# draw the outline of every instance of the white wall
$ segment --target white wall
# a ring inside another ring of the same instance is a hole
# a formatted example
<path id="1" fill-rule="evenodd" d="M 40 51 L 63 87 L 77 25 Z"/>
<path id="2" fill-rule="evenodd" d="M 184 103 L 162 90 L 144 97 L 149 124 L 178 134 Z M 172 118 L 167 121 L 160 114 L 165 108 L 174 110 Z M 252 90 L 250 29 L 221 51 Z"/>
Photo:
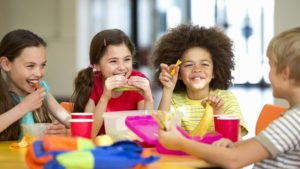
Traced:
<path id="1" fill-rule="evenodd" d="M 76 0 L 0 0 L 0 36 L 1 38 L 8 32 L 15 29 L 28 29 L 45 39 L 48 44 L 47 55 L 47 66 L 45 79 L 49 84 L 53 94 L 59 96 L 70 96 L 73 90 L 72 83 L 76 72 L 75 68 L 76 46 L 76 27 L 75 25 L 76 21 L 75 14 Z"/>

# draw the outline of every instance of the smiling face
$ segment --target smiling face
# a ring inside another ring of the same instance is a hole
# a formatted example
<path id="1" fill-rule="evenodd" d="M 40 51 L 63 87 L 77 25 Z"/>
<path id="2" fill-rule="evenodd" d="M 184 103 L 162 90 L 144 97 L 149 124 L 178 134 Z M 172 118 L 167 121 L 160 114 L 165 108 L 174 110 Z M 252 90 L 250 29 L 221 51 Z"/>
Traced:
<path id="1" fill-rule="evenodd" d="M 180 74 L 181 78 L 186 86 L 187 90 L 192 91 L 197 91 L 205 89 L 209 90 L 209 84 L 213 77 L 213 64 L 210 53 L 206 50 L 202 48 L 198 47 L 193 47 L 184 52 L 181 58 L 182 62 L 180 69 Z"/>
<path id="2" fill-rule="evenodd" d="M 101 71 L 102 77 L 103 75 L 103 80 L 104 80 L 111 76 L 118 75 L 122 75 L 126 77 L 127 78 L 129 77 L 132 71 L 132 66 L 133 62 L 132 59 L 132 55 L 130 51 L 125 44 L 121 44 L 119 45 L 109 45 L 107 48 L 106 52 L 102 58 L 100 59 L 100 63 L 96 65 L 97 70 Z"/>
<path id="3" fill-rule="evenodd" d="M 15 60 L 11 62 L 7 60 L 5 68 L 3 68 L 7 73 L 8 77 L 7 75 L 8 80 L 7 82 L 10 88 L 10 90 L 14 91 L 15 93 L 21 96 L 24 96 L 31 92 L 35 91 L 35 85 L 33 84 L 37 83 L 40 79 L 42 79 L 45 73 L 46 58 L 46 54 L 45 47 L 41 46 L 37 47 L 28 47 L 23 49 L 21 53 Z"/>

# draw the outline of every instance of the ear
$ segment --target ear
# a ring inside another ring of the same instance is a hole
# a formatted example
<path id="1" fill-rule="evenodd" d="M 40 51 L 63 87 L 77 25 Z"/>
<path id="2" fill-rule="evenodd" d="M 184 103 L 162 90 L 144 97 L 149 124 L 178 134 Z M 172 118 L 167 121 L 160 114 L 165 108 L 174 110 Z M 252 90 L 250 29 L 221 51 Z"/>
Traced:
<path id="1" fill-rule="evenodd" d="M 101 71 L 100 66 L 100 64 L 94 64 L 94 69 L 98 70 L 96 71 Z"/>
<path id="2" fill-rule="evenodd" d="M 290 67 L 288 66 L 286 66 L 283 71 L 282 74 L 284 80 L 289 80 L 290 78 Z"/>
<path id="3" fill-rule="evenodd" d="M 6 58 L 8 57 L 2 56 L 0 58 L 0 65 L 1 69 L 3 69 L 5 71 L 9 71 L 10 69 L 10 61 Z"/>

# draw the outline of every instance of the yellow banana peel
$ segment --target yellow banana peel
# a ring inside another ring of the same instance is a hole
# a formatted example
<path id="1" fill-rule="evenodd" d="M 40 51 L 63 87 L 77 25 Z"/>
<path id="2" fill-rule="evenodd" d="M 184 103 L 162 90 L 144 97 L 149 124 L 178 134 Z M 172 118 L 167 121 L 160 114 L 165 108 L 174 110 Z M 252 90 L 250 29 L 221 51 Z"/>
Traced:
<path id="1" fill-rule="evenodd" d="M 198 124 L 195 128 L 191 133 L 192 136 L 199 136 L 201 137 L 205 135 L 209 127 L 213 120 L 213 109 L 209 103 L 210 102 L 206 102 L 204 115 L 203 116 L 199 123 Z"/>

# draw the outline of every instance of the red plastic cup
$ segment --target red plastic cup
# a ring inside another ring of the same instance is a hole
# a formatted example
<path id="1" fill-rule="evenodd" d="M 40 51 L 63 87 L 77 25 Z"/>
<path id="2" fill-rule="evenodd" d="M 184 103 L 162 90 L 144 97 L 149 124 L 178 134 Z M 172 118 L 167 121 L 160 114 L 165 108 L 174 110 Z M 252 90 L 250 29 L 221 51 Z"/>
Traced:
<path id="1" fill-rule="evenodd" d="M 218 128 L 219 125 L 218 124 L 217 118 L 222 117 L 235 117 L 235 116 L 227 114 L 216 114 L 218 115 L 214 115 L 214 124 L 215 130 L 217 133 L 219 129 Z"/>
<path id="2" fill-rule="evenodd" d="M 71 118 L 74 119 L 93 119 L 93 113 L 87 112 L 73 112 L 75 113 L 71 113 Z"/>
<path id="3" fill-rule="evenodd" d="M 83 137 L 89 139 L 91 139 L 91 135 L 93 122 L 93 119 L 71 119 L 69 120 L 70 124 L 71 132 L 72 137 Z"/>
<path id="4" fill-rule="evenodd" d="M 220 116 L 215 118 L 216 130 L 219 133 L 225 138 L 227 138 L 234 142 L 237 142 L 239 137 L 239 132 L 240 120 L 238 117 L 232 116 Z"/>

